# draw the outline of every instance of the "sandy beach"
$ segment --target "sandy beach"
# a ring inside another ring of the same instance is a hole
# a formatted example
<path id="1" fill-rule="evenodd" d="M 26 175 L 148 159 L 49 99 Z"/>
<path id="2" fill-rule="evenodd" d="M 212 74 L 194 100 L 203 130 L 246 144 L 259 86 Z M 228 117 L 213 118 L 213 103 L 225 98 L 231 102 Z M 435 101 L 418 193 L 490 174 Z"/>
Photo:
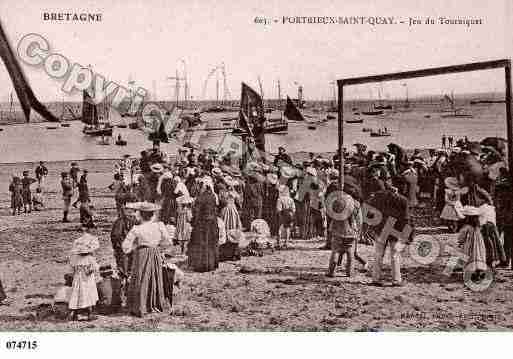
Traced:
<path id="1" fill-rule="evenodd" d="M 58 287 L 63 284 L 63 274 L 70 270 L 67 263 L 72 241 L 80 235 L 79 210 L 73 210 L 70 217 L 72 223 L 64 224 L 60 222 L 62 217 L 58 173 L 69 168 L 69 162 L 47 162 L 50 175 L 47 183 L 46 206 L 43 211 L 17 216 L 10 216 L 7 186 L 10 173 L 36 168 L 34 163 L 0 165 L 0 185 L 2 189 L 0 199 L 0 274 L 7 293 L 12 302 L 9 306 L 0 306 L 0 330 L 89 330 L 93 331 L 112 330 L 235 330 L 302 331 L 461 330 L 501 330 L 513 328 L 513 283 L 511 270 L 501 270 L 491 288 L 481 293 L 471 291 L 464 286 L 461 272 L 447 276 L 442 272 L 450 256 L 447 252 L 434 263 L 424 266 L 412 260 L 408 247 L 403 253 L 403 272 L 408 284 L 399 288 L 378 288 L 369 286 L 370 277 L 357 263 L 354 277 L 348 279 L 342 271 L 337 272 L 335 278 L 324 277 L 330 252 L 317 249 L 324 244 L 317 241 L 294 240 L 291 249 L 279 251 L 260 257 L 243 257 L 239 262 L 223 262 L 217 271 L 203 274 L 187 272 L 182 287 L 176 291 L 172 313 L 151 314 L 143 318 L 134 318 L 125 313 L 101 316 L 95 322 L 72 322 L 40 317 L 37 310 L 41 304 L 50 303 Z M 100 265 L 113 263 L 110 235 L 111 225 L 115 218 L 114 197 L 106 187 L 112 179 L 113 160 L 99 161 L 77 161 L 79 166 L 90 171 L 91 196 L 97 212 L 97 232 L 102 246 L 96 255 Z M 455 235 L 449 234 L 433 220 L 429 209 L 415 212 L 413 219 L 418 228 L 418 235 L 429 235 L 442 243 L 457 247 Z M 372 261 L 372 247 L 359 245 L 359 254 L 368 261 Z M 384 273 L 389 279 L 389 268 L 387 264 Z"/>

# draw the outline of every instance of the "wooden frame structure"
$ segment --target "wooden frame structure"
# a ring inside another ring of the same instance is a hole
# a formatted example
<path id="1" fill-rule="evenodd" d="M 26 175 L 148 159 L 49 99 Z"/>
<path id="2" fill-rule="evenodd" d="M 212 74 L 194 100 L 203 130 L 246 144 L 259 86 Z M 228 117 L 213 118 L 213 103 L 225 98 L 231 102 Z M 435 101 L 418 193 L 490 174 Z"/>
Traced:
<path id="1" fill-rule="evenodd" d="M 500 68 L 504 68 L 505 76 L 505 98 L 507 131 L 508 157 L 508 163 L 511 179 L 513 184 L 513 133 L 512 110 L 511 64 L 511 59 L 501 59 L 492 61 L 468 63 L 468 64 L 431 68 L 409 71 L 367 76 L 341 79 L 337 80 L 338 92 L 338 152 L 340 160 L 339 167 L 339 185 L 342 190 L 344 183 L 344 160 L 343 153 L 344 141 L 343 136 L 344 132 L 343 105 L 343 92 L 344 86 L 356 85 L 369 83 L 381 82 L 440 75 L 484 70 Z"/>

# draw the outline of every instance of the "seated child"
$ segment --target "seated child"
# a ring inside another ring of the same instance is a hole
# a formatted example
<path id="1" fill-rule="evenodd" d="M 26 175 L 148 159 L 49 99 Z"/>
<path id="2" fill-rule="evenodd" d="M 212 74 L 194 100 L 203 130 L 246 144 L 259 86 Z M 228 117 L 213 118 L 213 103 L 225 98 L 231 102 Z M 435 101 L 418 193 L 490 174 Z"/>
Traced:
<path id="1" fill-rule="evenodd" d="M 44 206 L 44 201 L 42 191 L 40 187 L 39 186 L 36 190 L 36 193 L 32 196 L 33 208 L 36 211 L 41 211 L 41 210 Z"/>

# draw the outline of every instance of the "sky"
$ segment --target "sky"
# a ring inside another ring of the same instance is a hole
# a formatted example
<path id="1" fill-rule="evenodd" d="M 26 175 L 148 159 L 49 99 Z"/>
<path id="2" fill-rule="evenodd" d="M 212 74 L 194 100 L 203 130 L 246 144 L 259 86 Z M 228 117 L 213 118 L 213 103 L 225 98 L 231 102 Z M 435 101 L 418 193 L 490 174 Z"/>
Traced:
<path id="1" fill-rule="evenodd" d="M 214 0 L 112 0 L 107 2 L 98 0 L 1 0 L 0 5 L 0 20 L 14 50 L 22 37 L 29 33 L 37 33 L 47 39 L 53 53 L 59 53 L 84 66 L 91 65 L 93 70 L 126 87 L 129 77 L 153 93 L 153 81 L 158 98 L 164 100 L 174 98 L 174 81 L 166 79 L 177 72 L 183 77 L 185 67 L 192 97 L 201 100 L 207 74 L 221 63 L 225 64 L 227 84 L 233 100 L 240 98 L 240 83 L 244 81 L 259 92 L 258 77 L 262 83 L 264 98 L 278 98 L 277 81 L 281 82 L 281 96 L 297 97 L 297 84 L 303 85 L 305 100 L 332 100 L 333 89 L 330 84 L 334 79 L 513 57 L 513 21 L 511 0 L 484 1 L 480 0 L 386 0 L 382 1 L 350 0 L 297 0 L 290 2 L 275 0 Z M 405 96 L 405 88 L 402 83 L 407 83 L 410 97 L 430 94 L 499 91 L 504 90 L 504 74 L 499 70 L 479 72 L 354 87 L 345 92 L 348 98 L 377 98 L 380 87 L 383 97 L 400 98 Z M 394 17 L 396 23 L 392 25 L 281 24 L 283 16 L 341 16 Z M 24 71 L 37 96 L 43 101 L 79 99 L 78 93 L 68 98 L 60 90 L 62 83 L 49 77 L 42 68 L 23 64 Z M 93 23 L 42 21 L 43 12 L 102 13 L 102 21 Z M 399 24 L 411 17 L 423 20 L 427 17 L 436 18 L 482 18 L 483 25 L 417 25 Z M 12 88 L 5 66 L 0 67 L 0 102 L 7 100 Z M 280 20 L 269 25 L 254 23 L 256 16 Z M 207 84 L 206 97 L 215 99 L 215 80 Z"/>

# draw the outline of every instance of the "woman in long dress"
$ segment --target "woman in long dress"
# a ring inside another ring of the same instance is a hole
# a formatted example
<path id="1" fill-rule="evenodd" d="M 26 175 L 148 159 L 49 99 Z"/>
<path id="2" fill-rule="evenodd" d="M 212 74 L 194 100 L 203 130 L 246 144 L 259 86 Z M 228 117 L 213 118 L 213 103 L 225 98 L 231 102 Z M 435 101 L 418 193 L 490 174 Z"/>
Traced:
<path id="1" fill-rule="evenodd" d="M 233 180 L 229 179 L 225 179 L 227 187 L 225 198 L 226 204 L 222 209 L 220 214 L 220 218 L 224 221 L 227 232 L 231 230 L 237 230 L 242 229 L 242 225 L 241 221 L 237 207 L 236 202 L 240 201 L 240 196 L 234 189 L 234 185 Z"/>
<path id="2" fill-rule="evenodd" d="M 171 245 L 171 238 L 165 226 L 162 222 L 153 222 L 154 214 L 159 209 L 159 206 L 151 203 L 143 202 L 133 208 L 138 209 L 137 216 L 140 224 L 133 227 L 129 232 L 122 245 L 124 253 L 132 253 L 132 262 L 131 275 L 128 290 L 127 301 L 129 312 L 133 315 L 141 317 L 146 313 L 163 311 L 165 302 L 162 266 L 162 257 L 158 246 Z"/>
<path id="3" fill-rule="evenodd" d="M 192 224 L 193 228 L 190 242 L 188 248 L 188 257 L 190 266 L 194 272 L 207 272 L 217 269 L 219 260 L 218 249 L 219 233 L 217 217 L 217 208 L 218 202 L 217 197 L 214 192 L 213 183 L 211 177 L 207 177 L 202 180 L 201 192 L 195 201 L 193 209 L 193 217 Z"/>

